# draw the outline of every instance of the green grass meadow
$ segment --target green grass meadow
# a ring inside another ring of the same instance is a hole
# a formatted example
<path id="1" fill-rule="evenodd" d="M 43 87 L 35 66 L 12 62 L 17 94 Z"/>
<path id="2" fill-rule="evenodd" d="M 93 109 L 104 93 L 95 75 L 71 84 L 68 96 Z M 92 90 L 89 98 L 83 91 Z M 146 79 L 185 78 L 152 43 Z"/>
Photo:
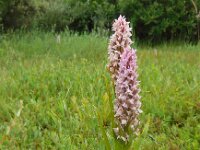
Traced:
<path id="1" fill-rule="evenodd" d="M 57 44 L 55 35 L 51 33 L 29 32 L 31 33 L 13 33 L 13 35 L 4 35 L 0 36 L 0 149 L 58 149 L 81 150 L 105 149 L 105 131 L 111 147 L 113 147 L 114 140 L 112 134 L 112 108 L 111 103 L 114 99 L 114 93 L 110 76 L 106 69 L 108 38 L 95 34 L 85 34 L 80 36 L 75 34 L 70 34 L 67 32 L 61 33 L 61 42 Z M 140 117 L 141 123 L 140 127 L 141 131 L 141 135 L 135 139 L 132 149 L 151 150 L 198 150 L 200 147 L 200 45 L 190 45 L 184 44 L 163 44 L 154 48 L 146 46 L 137 46 L 139 80 L 141 81 L 142 108 L 143 112 Z"/>

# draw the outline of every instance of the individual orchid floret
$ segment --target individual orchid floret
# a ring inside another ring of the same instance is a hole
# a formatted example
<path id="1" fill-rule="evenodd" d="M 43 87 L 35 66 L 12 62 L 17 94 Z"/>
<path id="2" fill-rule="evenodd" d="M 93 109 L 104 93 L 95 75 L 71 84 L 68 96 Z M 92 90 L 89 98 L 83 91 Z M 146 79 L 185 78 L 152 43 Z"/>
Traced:
<path id="1" fill-rule="evenodd" d="M 136 50 L 126 48 L 122 54 L 121 59 L 119 63 L 119 69 L 117 77 L 115 89 L 116 97 L 114 109 L 115 114 L 115 118 L 117 126 L 114 130 L 116 134 L 117 138 L 119 138 L 126 142 L 128 141 L 130 134 L 131 134 L 135 133 L 137 136 L 139 122 L 138 117 L 142 110 L 140 109 L 141 105 L 139 93 L 140 91 L 138 77 L 137 68 L 138 68 L 137 64 L 136 60 L 137 62 Z M 132 131 L 132 133 L 129 132 Z"/>
<path id="2" fill-rule="evenodd" d="M 111 36 L 108 48 L 109 61 L 108 66 L 107 66 L 112 78 L 114 82 L 115 83 L 117 79 L 116 77 L 118 72 L 119 66 L 120 56 L 123 52 L 125 48 L 130 49 L 132 42 L 130 37 L 132 36 L 131 32 L 131 28 L 129 26 L 129 22 L 126 21 L 126 18 L 120 15 L 118 19 L 114 21 L 112 29 L 114 32 L 115 33 Z"/>

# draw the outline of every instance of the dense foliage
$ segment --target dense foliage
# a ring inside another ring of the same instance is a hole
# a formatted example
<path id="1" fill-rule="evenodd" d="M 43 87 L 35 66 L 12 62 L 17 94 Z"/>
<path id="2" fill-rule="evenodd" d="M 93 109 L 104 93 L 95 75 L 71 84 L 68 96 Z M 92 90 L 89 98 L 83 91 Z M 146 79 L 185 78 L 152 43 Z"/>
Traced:
<path id="1" fill-rule="evenodd" d="M 113 19 L 117 17 L 120 14 L 125 15 L 131 22 L 136 38 L 141 41 L 160 42 L 158 41 L 180 39 L 188 41 L 196 41 L 198 38 L 200 30 L 199 22 L 200 15 L 198 15 L 200 7 L 200 0 L 170 0 L 166 1 L 160 0 L 88 0 L 42 0 L 0 0 L 0 23 L 3 29 L 11 29 L 24 28 L 29 29 L 34 28 L 38 28 L 46 30 L 50 30 L 61 31 L 67 28 L 71 30 L 81 32 L 94 30 L 99 31 L 110 29 Z"/>

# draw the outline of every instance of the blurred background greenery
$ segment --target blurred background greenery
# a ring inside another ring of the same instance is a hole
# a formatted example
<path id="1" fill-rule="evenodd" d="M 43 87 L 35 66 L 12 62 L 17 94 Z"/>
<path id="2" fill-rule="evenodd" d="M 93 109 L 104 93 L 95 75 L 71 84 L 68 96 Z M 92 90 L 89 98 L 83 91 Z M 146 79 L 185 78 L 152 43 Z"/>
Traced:
<path id="1" fill-rule="evenodd" d="M 136 41 L 154 43 L 159 43 L 165 41 L 172 41 L 177 40 L 197 43 L 200 36 L 200 15 L 199 11 L 200 7 L 200 0 L 0 0 L 0 20 L 1 32 L 19 29 L 28 30 L 36 29 L 48 31 L 51 30 L 58 32 L 65 30 L 75 31 L 80 33 L 93 31 L 97 32 L 106 33 L 111 30 L 111 26 L 114 18 L 116 18 L 121 14 L 126 16 L 131 23 Z"/>

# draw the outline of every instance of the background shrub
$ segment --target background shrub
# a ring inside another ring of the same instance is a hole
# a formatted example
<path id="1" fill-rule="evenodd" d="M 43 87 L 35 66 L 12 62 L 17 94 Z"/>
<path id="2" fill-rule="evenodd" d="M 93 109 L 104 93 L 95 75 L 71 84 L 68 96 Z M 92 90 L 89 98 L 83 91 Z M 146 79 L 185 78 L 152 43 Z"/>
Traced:
<path id="1" fill-rule="evenodd" d="M 35 6 L 34 8 L 33 1 L 31 0 L 1 0 L 0 3 L 0 16 L 1 26 L 2 24 L 5 29 L 11 29 L 24 28 L 22 27 L 29 28 L 32 24 L 32 18 L 36 13 Z"/>
<path id="2" fill-rule="evenodd" d="M 197 28 L 196 30 L 197 22 L 195 12 L 192 5 L 191 1 L 167 0 L 169 1 L 153 0 L 128 0 L 126 1 L 120 0 L 119 5 L 120 11 L 124 14 L 129 17 L 135 30 L 136 37 L 140 40 L 148 40 L 156 42 L 163 40 L 172 40 L 177 39 L 188 40 L 195 40 L 197 36 Z"/>

